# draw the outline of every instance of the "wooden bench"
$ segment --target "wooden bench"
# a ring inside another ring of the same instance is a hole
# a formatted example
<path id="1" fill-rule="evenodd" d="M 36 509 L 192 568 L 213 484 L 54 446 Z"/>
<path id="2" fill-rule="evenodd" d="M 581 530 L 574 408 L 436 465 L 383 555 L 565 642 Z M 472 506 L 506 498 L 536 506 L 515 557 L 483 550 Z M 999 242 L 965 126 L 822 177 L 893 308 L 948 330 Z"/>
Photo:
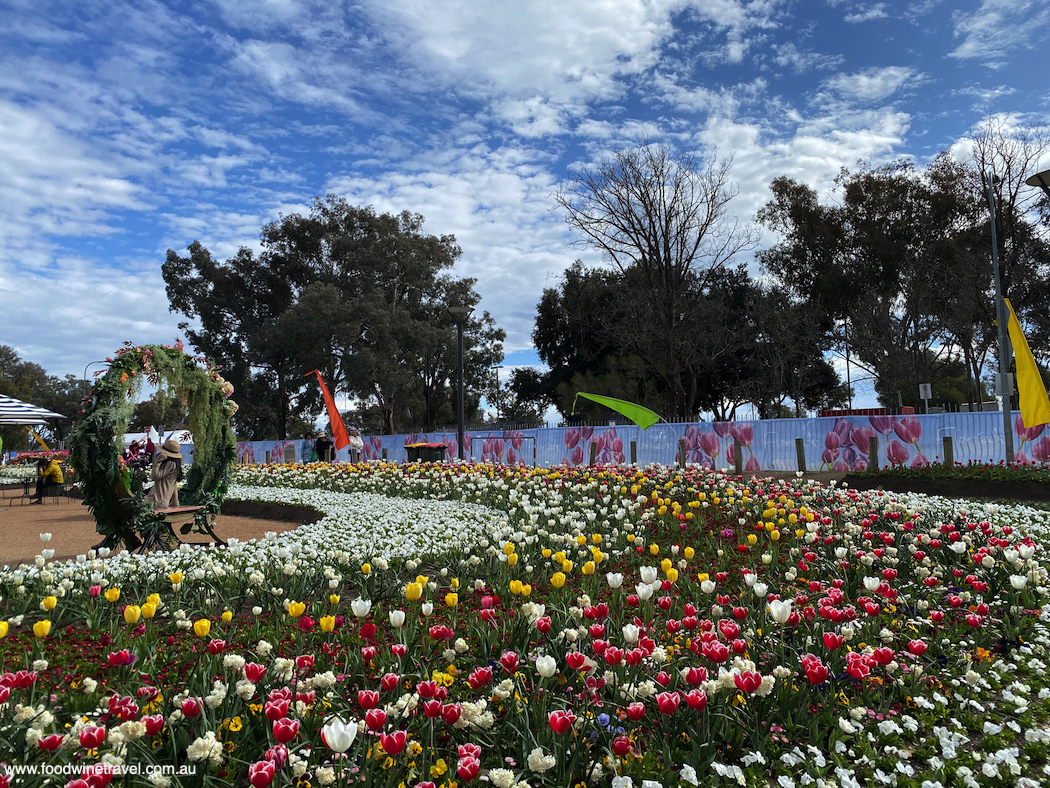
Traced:
<path id="1" fill-rule="evenodd" d="M 199 546 L 207 546 L 212 543 L 194 542 L 185 542 L 179 538 L 174 529 L 175 524 L 184 524 L 195 521 L 197 513 L 203 510 L 204 506 L 177 506 L 157 508 L 155 513 L 163 516 L 175 541 L 181 544 L 187 544 Z M 214 533 L 212 520 L 209 516 L 204 526 L 208 534 L 213 539 L 214 543 L 225 546 L 226 542 Z"/>

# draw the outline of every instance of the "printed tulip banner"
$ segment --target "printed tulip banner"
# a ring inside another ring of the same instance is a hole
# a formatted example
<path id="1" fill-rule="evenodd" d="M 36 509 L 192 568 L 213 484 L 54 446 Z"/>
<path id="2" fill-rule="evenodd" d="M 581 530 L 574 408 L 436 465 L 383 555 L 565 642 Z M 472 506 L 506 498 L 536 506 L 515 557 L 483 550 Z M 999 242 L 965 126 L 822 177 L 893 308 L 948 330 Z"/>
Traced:
<path id="1" fill-rule="evenodd" d="M 0 726 L 5 745 L 0 784 L 8 785 L 16 767 L 65 768 L 61 785 L 114 785 L 132 763 L 157 786 L 268 785 L 515 786 L 859 785 L 985 785 L 1050 773 L 1050 652 L 1046 511 L 929 497 L 864 492 L 797 479 L 737 478 L 703 466 L 723 460 L 734 440 L 749 450 L 757 442 L 740 423 L 710 425 L 687 432 L 698 461 L 683 469 L 666 465 L 533 468 L 495 462 L 240 465 L 228 497 L 311 507 L 324 514 L 320 522 L 229 546 L 133 556 L 100 550 L 67 562 L 53 560 L 62 545 L 45 532 L 36 563 L 0 570 Z M 853 463 L 866 435 L 897 441 L 913 462 L 921 436 L 910 419 L 835 421 L 823 433 L 836 462 Z M 620 428 L 576 433 L 615 459 Z M 494 434 L 473 441 L 493 456 L 516 452 L 513 435 Z"/>

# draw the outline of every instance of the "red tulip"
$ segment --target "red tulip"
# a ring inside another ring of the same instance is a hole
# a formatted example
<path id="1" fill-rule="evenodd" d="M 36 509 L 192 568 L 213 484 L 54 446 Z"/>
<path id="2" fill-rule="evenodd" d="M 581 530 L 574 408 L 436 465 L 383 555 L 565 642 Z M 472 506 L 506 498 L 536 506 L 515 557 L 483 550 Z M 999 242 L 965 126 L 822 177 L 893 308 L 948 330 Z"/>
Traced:
<path id="1" fill-rule="evenodd" d="M 479 773 L 481 764 L 478 759 L 469 756 L 464 758 L 459 759 L 457 766 L 457 774 L 462 781 L 469 782 L 475 779 Z"/>
<path id="2" fill-rule="evenodd" d="M 449 725 L 454 725 L 460 719 L 462 710 L 460 703 L 455 703 L 442 706 L 441 715 L 444 722 Z"/>
<path id="3" fill-rule="evenodd" d="M 194 718 L 200 715 L 202 710 L 197 699 L 193 698 L 186 698 L 181 703 L 180 707 L 183 714 L 186 718 Z"/>
<path id="4" fill-rule="evenodd" d="M 387 715 L 383 709 L 373 708 L 366 713 L 365 719 L 368 729 L 374 732 L 382 730 L 386 723 Z"/>
<path id="5" fill-rule="evenodd" d="M 208 652 L 212 655 L 218 655 L 225 649 L 227 645 L 226 641 L 218 639 L 211 639 L 207 645 Z"/>
<path id="6" fill-rule="evenodd" d="M 299 731 L 300 723 L 298 719 L 283 718 L 274 721 L 272 729 L 275 739 L 282 744 L 286 744 L 297 736 Z"/>
<path id="7" fill-rule="evenodd" d="M 62 734 L 52 734 L 38 740 L 38 747 L 43 750 L 50 752 L 54 751 L 60 747 L 63 741 L 64 737 Z"/>
<path id="8" fill-rule="evenodd" d="M 396 674 L 390 673 L 386 673 L 381 679 L 381 685 L 383 690 L 389 692 L 397 689 L 401 679 Z"/>
<path id="9" fill-rule="evenodd" d="M 256 663 L 246 663 L 243 669 L 244 675 L 249 682 L 258 683 L 265 675 L 267 671 L 267 667 Z"/>
<path id="10" fill-rule="evenodd" d="M 375 658 L 377 651 L 376 647 L 371 645 L 366 646 L 362 646 L 361 649 L 362 658 L 366 663 L 370 662 Z"/>
<path id="11" fill-rule="evenodd" d="M 605 649 L 604 656 L 605 661 L 611 666 L 615 666 L 621 663 L 624 654 L 623 650 L 619 648 L 610 646 Z"/>
<path id="12" fill-rule="evenodd" d="M 442 716 L 442 702 L 434 699 L 424 700 L 423 707 L 425 716 L 432 719 Z"/>
<path id="13" fill-rule="evenodd" d="M 660 712 L 669 715 L 674 713 L 678 708 L 681 698 L 678 692 L 663 692 L 656 696 L 657 705 Z"/>
<path id="14" fill-rule="evenodd" d="M 631 745 L 629 738 L 625 736 L 619 736 L 612 742 L 612 748 L 615 755 L 622 757 L 630 751 Z"/>
<path id="15" fill-rule="evenodd" d="M 827 681 L 829 674 L 829 669 L 818 660 L 815 660 L 808 663 L 804 663 L 804 669 L 808 680 L 815 685 L 820 685 Z"/>
<path id="16" fill-rule="evenodd" d="M 826 648 L 833 650 L 840 648 L 844 640 L 842 636 L 831 632 L 825 632 L 823 635 L 823 641 Z"/>
<path id="17" fill-rule="evenodd" d="M 273 722 L 287 717 L 290 707 L 290 700 L 278 700 L 276 701 L 267 701 L 264 706 L 264 713 L 269 721 Z"/>
<path id="18" fill-rule="evenodd" d="M 584 666 L 586 659 L 584 655 L 580 652 L 573 651 L 566 654 L 566 663 L 572 668 L 578 670 Z"/>
<path id="19" fill-rule="evenodd" d="M 881 666 L 887 665 L 893 661 L 894 653 L 893 649 L 886 647 L 879 647 L 874 650 L 873 656 L 876 662 Z"/>
<path id="20" fill-rule="evenodd" d="M 428 699 L 434 697 L 437 689 L 437 685 L 435 681 L 422 681 L 417 686 L 417 691 L 421 698 Z"/>
<path id="21" fill-rule="evenodd" d="M 926 651 L 928 647 L 924 641 L 915 639 L 909 641 L 908 646 L 908 651 L 914 655 L 921 657 Z"/>
<path id="22" fill-rule="evenodd" d="M 706 668 L 700 667 L 692 667 L 687 669 L 685 676 L 687 683 L 694 687 L 698 686 L 702 683 L 708 680 L 708 673 Z"/>
<path id="23" fill-rule="evenodd" d="M 398 657 L 404 657 L 407 652 L 407 647 L 403 644 L 392 644 L 390 648 L 391 649 L 391 653 Z"/>
<path id="24" fill-rule="evenodd" d="M 633 702 L 627 706 L 626 712 L 629 720 L 636 722 L 641 720 L 645 714 L 645 705 L 641 702 Z"/>
<path id="25" fill-rule="evenodd" d="M 371 622 L 366 622 L 361 625 L 361 637 L 367 641 L 372 641 L 376 634 L 377 628 L 375 624 Z"/>
<path id="26" fill-rule="evenodd" d="M 295 662 L 297 670 L 301 672 L 306 672 L 312 670 L 314 665 L 315 659 L 313 655 L 301 655 L 296 658 Z"/>
<path id="27" fill-rule="evenodd" d="M 734 680 L 738 689 L 745 693 L 752 693 L 761 686 L 762 681 L 762 677 L 758 672 L 752 671 L 745 671 L 741 673 L 734 674 Z"/>
<path id="28" fill-rule="evenodd" d="M 543 616 L 536 621 L 536 627 L 538 631 L 544 634 L 549 633 L 552 626 L 552 619 L 548 616 Z"/>
<path id="29" fill-rule="evenodd" d="M 492 668 L 488 666 L 484 666 L 475 669 L 468 678 L 468 683 L 472 689 L 477 689 L 490 683 L 492 679 Z"/>
<path id="30" fill-rule="evenodd" d="M 562 734 L 566 733 L 572 726 L 576 720 L 576 716 L 571 711 L 557 710 L 549 714 L 549 724 L 551 728 L 555 733 Z"/>
<path id="31" fill-rule="evenodd" d="M 513 651 L 506 651 L 501 657 L 501 663 L 505 671 L 509 674 L 513 674 L 516 672 L 519 662 L 519 656 Z"/>
<path id="32" fill-rule="evenodd" d="M 155 714 L 141 718 L 144 724 L 145 724 L 147 736 L 157 736 L 163 729 L 165 721 L 162 714 Z"/>
<path id="33" fill-rule="evenodd" d="M 251 764 L 248 769 L 249 781 L 254 788 L 266 788 L 273 782 L 276 770 L 274 762 L 267 760 L 263 760 Z"/>
<path id="34" fill-rule="evenodd" d="M 482 752 L 480 745 L 472 743 L 458 745 L 457 754 L 459 758 L 469 757 L 473 757 L 480 760 Z"/>
<path id="35" fill-rule="evenodd" d="M 360 690 L 358 694 L 358 701 L 360 706 L 366 710 L 373 709 L 379 704 L 379 695 L 377 691 L 371 690 Z"/>
<path id="36" fill-rule="evenodd" d="M 404 750 L 407 744 L 407 733 L 403 730 L 398 730 L 389 735 L 385 734 L 381 734 L 380 739 L 380 743 L 383 749 L 387 754 L 392 756 L 398 754 Z"/>
<path id="37" fill-rule="evenodd" d="M 965 620 L 968 625 L 973 628 L 977 628 L 981 626 L 982 622 L 982 617 L 977 614 L 968 614 Z"/>
<path id="38" fill-rule="evenodd" d="M 307 615 L 303 615 L 298 619 L 297 626 L 300 631 L 309 632 L 316 626 L 316 621 Z"/>
<path id="39" fill-rule="evenodd" d="M 97 763 L 84 766 L 81 771 L 81 779 L 91 788 L 105 788 L 112 782 L 115 772 L 113 767 L 105 764 Z"/>
<path id="40" fill-rule="evenodd" d="M 661 671 L 656 678 L 657 683 L 664 687 L 666 687 L 670 684 L 671 680 L 671 676 L 665 671 Z"/>
<path id="41" fill-rule="evenodd" d="M 105 727 L 97 726 L 90 726 L 81 730 L 79 736 L 80 745 L 86 749 L 93 749 L 97 748 L 105 741 L 107 732 Z"/>
<path id="42" fill-rule="evenodd" d="M 705 692 L 699 689 L 693 689 L 685 695 L 686 702 L 692 710 L 701 711 L 706 705 L 708 699 Z"/>

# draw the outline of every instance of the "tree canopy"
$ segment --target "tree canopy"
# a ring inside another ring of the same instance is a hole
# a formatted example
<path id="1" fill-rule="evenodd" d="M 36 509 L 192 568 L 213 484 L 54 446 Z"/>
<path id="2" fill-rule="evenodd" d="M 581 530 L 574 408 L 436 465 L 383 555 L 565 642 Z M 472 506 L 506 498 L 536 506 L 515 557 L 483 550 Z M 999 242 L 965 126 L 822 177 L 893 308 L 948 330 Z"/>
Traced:
<path id="1" fill-rule="evenodd" d="M 182 323 L 193 346 L 223 365 L 225 375 L 243 395 L 234 426 L 244 438 L 288 437 L 290 425 L 323 409 L 318 387 L 302 376 L 318 368 L 330 387 L 360 400 L 360 413 L 375 413 L 384 432 L 452 421 L 452 383 L 457 361 L 455 324 L 447 310 L 448 305 L 476 306 L 480 300 L 472 280 L 453 277 L 449 272 L 461 251 L 452 235 L 436 237 L 422 232 L 423 217 L 415 213 L 380 214 L 370 207 L 356 207 L 333 195 L 315 201 L 308 215 L 291 214 L 262 228 L 260 253 L 244 248 L 225 263 L 217 263 L 198 241 L 190 245 L 188 258 L 169 250 L 163 273 L 172 310 L 200 320 L 200 328 Z M 468 412 L 476 409 L 489 367 L 501 360 L 504 333 L 487 312 L 468 318 L 465 327 L 465 380 Z"/>

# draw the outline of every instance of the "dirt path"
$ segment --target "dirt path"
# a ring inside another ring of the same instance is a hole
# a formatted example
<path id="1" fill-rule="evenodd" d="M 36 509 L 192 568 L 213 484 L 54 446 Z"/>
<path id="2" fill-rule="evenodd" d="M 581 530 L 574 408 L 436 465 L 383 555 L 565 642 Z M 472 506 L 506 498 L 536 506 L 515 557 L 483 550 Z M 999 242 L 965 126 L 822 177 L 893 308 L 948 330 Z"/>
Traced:
<path id="1" fill-rule="evenodd" d="M 95 520 L 81 502 L 75 500 L 39 505 L 9 504 L 10 499 L 0 499 L 0 565 L 14 566 L 22 563 L 31 564 L 44 547 L 55 550 L 55 560 L 75 558 L 79 554 L 84 554 L 101 539 L 95 529 Z M 283 532 L 297 528 L 301 523 L 251 517 L 220 514 L 216 520 L 215 531 L 223 539 L 237 538 L 242 541 L 263 537 L 267 531 Z M 38 535 L 45 532 L 53 534 L 50 542 L 44 545 Z M 207 537 L 192 535 L 186 537 L 187 541 L 205 541 Z"/>

